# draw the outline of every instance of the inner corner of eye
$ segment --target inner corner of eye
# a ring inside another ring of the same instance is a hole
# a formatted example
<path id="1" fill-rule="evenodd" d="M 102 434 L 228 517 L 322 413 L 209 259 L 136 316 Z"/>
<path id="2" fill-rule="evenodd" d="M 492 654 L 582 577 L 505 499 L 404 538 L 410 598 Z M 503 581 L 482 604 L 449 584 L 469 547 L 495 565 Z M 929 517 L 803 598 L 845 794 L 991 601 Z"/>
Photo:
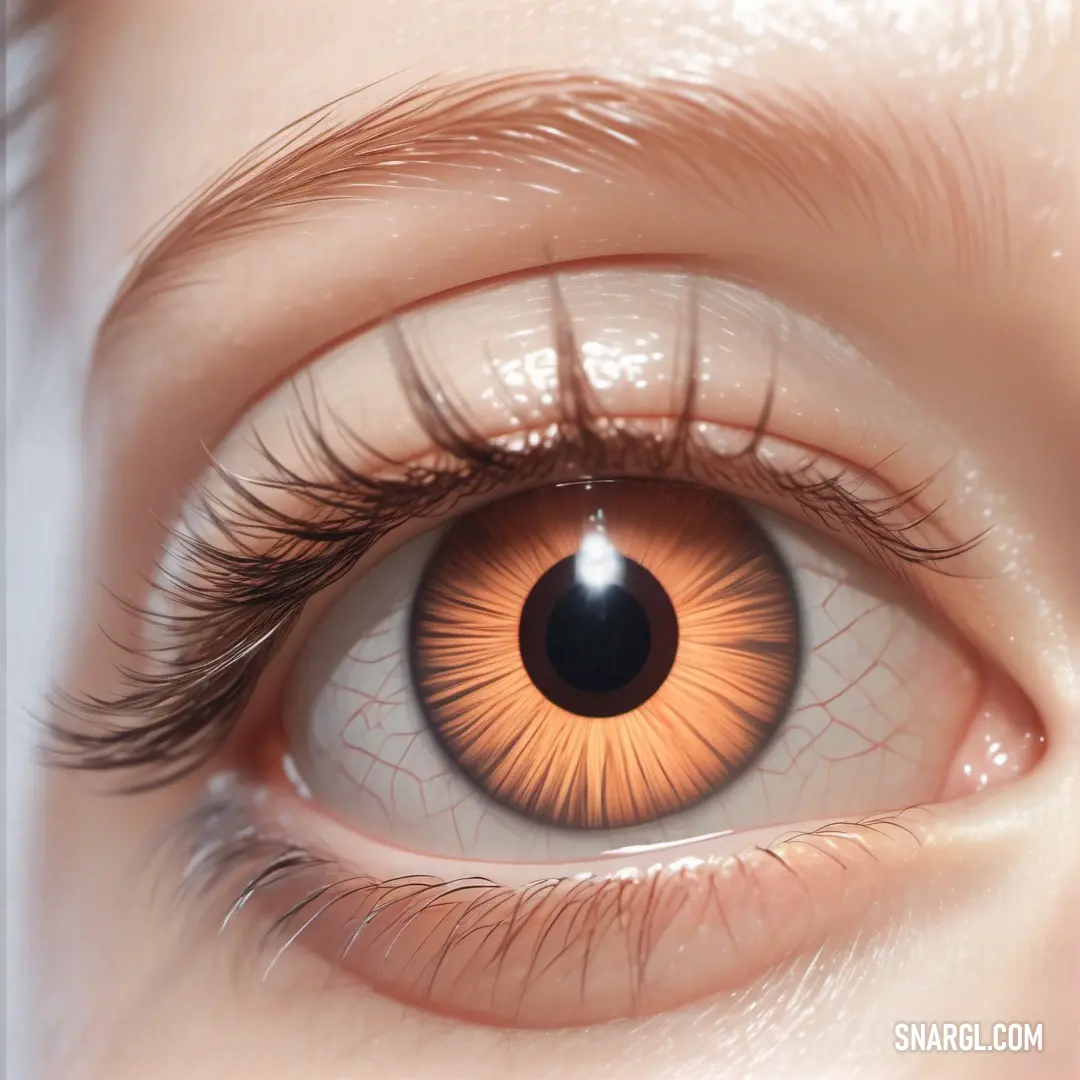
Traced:
<path id="1" fill-rule="evenodd" d="M 1000 670 L 984 665 L 981 691 L 969 722 L 961 731 L 938 792 L 938 801 L 946 802 L 982 793 L 1019 779 L 1038 764 L 1046 749 L 1045 729 L 1033 704 L 1020 688 Z"/>

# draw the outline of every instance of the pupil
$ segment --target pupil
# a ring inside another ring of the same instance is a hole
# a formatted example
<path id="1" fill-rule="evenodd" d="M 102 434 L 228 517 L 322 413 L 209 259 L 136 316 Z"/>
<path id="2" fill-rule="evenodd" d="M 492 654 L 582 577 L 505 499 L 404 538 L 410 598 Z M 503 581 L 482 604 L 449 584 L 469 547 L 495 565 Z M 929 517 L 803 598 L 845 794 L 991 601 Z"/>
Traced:
<path id="1" fill-rule="evenodd" d="M 522 607 L 518 630 L 521 662 L 534 685 L 550 702 L 576 715 L 595 718 L 616 716 L 641 706 L 662 686 L 674 664 L 679 640 L 678 622 L 670 598 L 655 577 L 634 560 L 623 558 L 621 583 L 593 589 L 577 577 L 575 555 L 558 561 L 539 578 Z"/>
<path id="2" fill-rule="evenodd" d="M 548 658 L 556 673 L 568 684 L 578 690 L 594 693 L 606 693 L 626 685 L 642 671 L 649 656 L 651 645 L 651 633 L 648 615 L 639 601 L 621 586 L 613 585 L 597 590 L 575 583 L 555 602 L 547 622 L 545 640 Z"/>

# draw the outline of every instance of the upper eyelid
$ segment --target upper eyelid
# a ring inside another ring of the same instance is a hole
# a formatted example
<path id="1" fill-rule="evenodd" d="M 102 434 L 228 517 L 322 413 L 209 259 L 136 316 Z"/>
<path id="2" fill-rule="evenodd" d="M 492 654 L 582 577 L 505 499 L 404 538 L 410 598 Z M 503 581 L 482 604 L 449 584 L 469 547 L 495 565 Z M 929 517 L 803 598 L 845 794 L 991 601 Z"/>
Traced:
<path id="1" fill-rule="evenodd" d="M 417 463 L 386 458 L 387 476 L 359 474 L 325 440 L 318 406 L 308 413 L 301 395 L 301 429 L 313 441 L 301 449 L 301 457 L 320 464 L 328 481 L 281 464 L 256 433 L 255 444 L 270 470 L 265 479 L 243 479 L 216 465 L 212 473 L 225 483 L 222 494 L 196 487 L 196 505 L 222 544 L 214 544 L 195 533 L 173 532 L 177 566 L 163 566 L 164 582 L 153 591 L 179 609 L 176 617 L 130 606 L 129 610 L 165 630 L 169 654 L 155 642 L 139 655 L 157 665 L 144 675 L 137 667 L 125 672 L 126 691 L 111 699 L 60 696 L 60 713 L 99 720 L 122 714 L 142 718 L 136 728 L 107 723 L 88 734 L 59 721 L 53 727 L 58 761 L 89 769 L 151 766 L 155 774 L 127 785 L 133 791 L 170 783 L 203 764 L 229 734 L 268 662 L 288 635 L 307 601 L 349 571 L 375 542 L 409 518 L 426 515 L 486 480 L 506 483 L 506 474 L 540 462 L 540 478 L 553 479 L 551 465 L 591 473 L 619 468 L 608 455 L 630 447 L 652 475 L 666 475 L 693 440 L 698 367 L 696 278 L 688 290 L 691 331 L 684 342 L 682 413 L 665 441 L 604 428 L 602 410 L 596 408 L 581 352 L 556 277 L 552 275 L 553 311 L 561 400 L 559 431 L 550 444 L 562 455 L 553 463 L 544 447 L 505 451 L 448 404 L 435 376 L 398 331 L 395 367 L 418 422 L 449 462 L 432 464 L 435 496 L 410 473 Z M 744 448 L 727 453 L 713 450 L 715 483 L 731 463 L 745 461 L 764 492 L 772 486 L 839 533 L 847 532 L 902 575 L 910 563 L 937 568 L 977 546 L 983 535 L 943 544 L 919 540 L 903 512 L 915 508 L 916 524 L 934 515 L 934 508 L 918 512 L 927 482 L 879 499 L 856 493 L 871 473 L 860 470 L 849 493 L 846 473 L 820 475 L 814 460 L 806 474 L 774 468 L 758 455 L 761 439 L 768 435 L 776 372 L 775 364 L 756 423 Z M 265 493 L 284 489 L 313 512 L 280 511 L 263 500 Z M 256 535 L 270 542 L 265 554 L 250 542 Z M 590 453 L 587 434 L 604 449 Z M 564 456 L 576 446 L 581 459 Z M 342 432 L 333 416 L 330 429 Z M 454 464 L 469 467 L 460 476 Z"/>
<path id="2" fill-rule="evenodd" d="M 764 186 L 823 228 L 831 228 L 830 208 L 840 204 L 874 229 L 894 225 L 916 253 L 938 252 L 962 279 L 1009 258 L 1013 242 L 1005 174 L 983 143 L 972 140 L 947 110 L 932 119 L 903 116 L 882 95 L 863 118 L 811 93 L 757 88 L 740 93 L 673 79 L 639 79 L 587 73 L 538 71 L 503 74 L 443 85 L 433 79 L 391 99 L 356 120 L 338 120 L 353 93 L 299 118 L 240 159 L 156 229 L 126 278 L 102 326 L 102 341 L 148 298 L 177 285 L 214 248 L 304 213 L 305 206 L 324 201 L 385 195 L 425 169 L 446 186 L 461 186 L 461 174 L 439 172 L 440 165 L 472 165 L 468 178 L 491 162 L 520 164 L 539 181 L 555 168 L 619 175 L 632 172 L 675 180 L 688 195 L 718 199 L 740 209 L 747 191 Z"/>

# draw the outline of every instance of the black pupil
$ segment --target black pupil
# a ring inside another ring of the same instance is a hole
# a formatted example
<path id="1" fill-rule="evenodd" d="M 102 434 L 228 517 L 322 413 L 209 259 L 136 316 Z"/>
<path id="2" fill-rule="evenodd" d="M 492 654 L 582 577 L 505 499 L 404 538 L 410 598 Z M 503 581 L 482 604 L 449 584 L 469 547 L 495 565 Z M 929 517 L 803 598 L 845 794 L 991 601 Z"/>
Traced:
<path id="1" fill-rule="evenodd" d="M 678 622 L 672 601 L 656 578 L 633 558 L 620 558 L 620 582 L 592 589 L 578 579 L 575 556 L 568 556 L 549 568 L 537 581 L 523 606 L 519 626 L 520 656 L 527 673 L 538 690 L 557 706 L 584 717 L 607 717 L 623 714 L 643 704 L 663 685 L 675 660 L 679 640 Z"/>
<path id="2" fill-rule="evenodd" d="M 619 585 L 610 585 L 597 590 L 575 583 L 555 602 L 548 619 L 545 638 L 548 657 L 556 673 L 568 684 L 576 689 L 592 693 L 606 693 L 626 685 L 641 672 L 649 656 L 651 645 L 650 621 L 644 608 L 635 597 Z"/>

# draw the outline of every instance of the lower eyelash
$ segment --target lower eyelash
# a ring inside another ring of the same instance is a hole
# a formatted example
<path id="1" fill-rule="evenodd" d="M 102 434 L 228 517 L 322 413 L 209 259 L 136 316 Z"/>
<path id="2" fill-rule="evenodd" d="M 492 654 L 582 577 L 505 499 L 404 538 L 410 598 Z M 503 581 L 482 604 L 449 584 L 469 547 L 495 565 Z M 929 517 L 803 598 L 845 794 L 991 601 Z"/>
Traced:
<path id="1" fill-rule="evenodd" d="M 824 876 L 859 913 L 881 886 L 873 840 L 888 837 L 918 847 L 920 822 L 911 818 L 917 808 L 791 835 L 767 847 L 754 847 L 714 865 L 687 863 L 673 872 L 542 878 L 516 888 L 476 876 L 446 880 L 420 875 L 381 880 L 355 873 L 259 824 L 261 811 L 244 785 L 224 783 L 173 831 L 170 846 L 181 845 L 185 867 L 179 889 L 182 898 L 200 897 L 219 932 L 234 931 L 241 922 L 257 933 L 263 981 L 294 947 L 305 946 L 379 991 L 423 1008 L 483 1022 L 520 1027 L 572 1026 L 677 1007 L 693 999 L 695 978 L 664 978 L 671 956 L 657 960 L 658 948 L 670 952 L 690 927 L 711 924 L 714 950 L 707 977 L 711 994 L 751 981 L 797 954 L 821 944 L 823 918 L 836 927 L 835 913 L 821 895 Z"/>

